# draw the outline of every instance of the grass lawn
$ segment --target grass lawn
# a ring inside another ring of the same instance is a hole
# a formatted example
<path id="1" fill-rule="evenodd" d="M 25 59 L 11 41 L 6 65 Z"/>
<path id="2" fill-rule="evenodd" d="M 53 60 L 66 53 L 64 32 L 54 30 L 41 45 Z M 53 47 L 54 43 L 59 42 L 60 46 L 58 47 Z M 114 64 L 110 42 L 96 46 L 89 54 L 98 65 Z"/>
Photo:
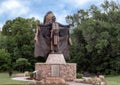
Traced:
<path id="1" fill-rule="evenodd" d="M 14 84 L 19 85 L 24 85 L 28 83 L 24 81 L 11 80 L 11 78 L 15 77 L 15 72 L 10 78 L 8 74 L 9 73 L 0 73 L 0 85 L 5 85 L 3 84 L 8 85 L 6 84 L 12 85 L 16 85 Z"/>
<path id="2" fill-rule="evenodd" d="M 120 85 L 120 75 L 118 76 L 108 76 L 106 77 L 107 83 L 107 85 Z"/>
<path id="3" fill-rule="evenodd" d="M 16 85 L 14 84 L 19 85 L 26 85 L 27 83 L 28 82 L 22 81 L 11 80 L 11 78 L 15 77 L 15 73 L 11 76 L 13 77 L 9 77 L 8 73 L 0 73 L 0 85 L 2 85 L 6 84 L 7 85 L 7 84 L 12 85 Z M 108 76 L 106 77 L 107 83 L 107 85 L 120 85 L 120 75 L 118 76 Z"/>

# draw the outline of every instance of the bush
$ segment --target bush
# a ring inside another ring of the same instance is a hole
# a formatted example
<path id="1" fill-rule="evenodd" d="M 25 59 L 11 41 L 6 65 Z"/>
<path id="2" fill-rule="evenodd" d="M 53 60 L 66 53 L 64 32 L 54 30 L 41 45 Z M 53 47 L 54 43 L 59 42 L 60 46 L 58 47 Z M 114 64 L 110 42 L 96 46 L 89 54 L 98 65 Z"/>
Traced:
<path id="1" fill-rule="evenodd" d="M 17 67 L 19 71 L 24 72 L 26 69 L 27 68 L 31 65 L 30 64 L 28 60 L 29 59 L 23 58 L 18 58 L 16 61 L 16 69 Z"/>
<path id="2" fill-rule="evenodd" d="M 34 73 L 33 72 L 29 72 L 30 79 L 31 78 L 35 77 L 34 76 Z"/>
<path id="3" fill-rule="evenodd" d="M 82 78 L 83 76 L 83 74 L 79 73 L 77 73 L 77 78 Z"/>

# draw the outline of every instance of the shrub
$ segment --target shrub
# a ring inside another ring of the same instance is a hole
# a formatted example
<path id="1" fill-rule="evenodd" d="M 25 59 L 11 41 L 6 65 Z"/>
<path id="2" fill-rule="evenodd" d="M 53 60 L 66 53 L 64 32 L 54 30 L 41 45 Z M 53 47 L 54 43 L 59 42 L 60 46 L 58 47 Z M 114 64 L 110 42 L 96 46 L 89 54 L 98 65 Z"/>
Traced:
<path id="1" fill-rule="evenodd" d="M 34 76 L 34 73 L 33 72 L 29 72 L 30 79 L 31 78 L 35 77 Z"/>
<path id="2" fill-rule="evenodd" d="M 83 76 L 83 74 L 79 73 L 77 73 L 77 78 L 82 78 Z"/>

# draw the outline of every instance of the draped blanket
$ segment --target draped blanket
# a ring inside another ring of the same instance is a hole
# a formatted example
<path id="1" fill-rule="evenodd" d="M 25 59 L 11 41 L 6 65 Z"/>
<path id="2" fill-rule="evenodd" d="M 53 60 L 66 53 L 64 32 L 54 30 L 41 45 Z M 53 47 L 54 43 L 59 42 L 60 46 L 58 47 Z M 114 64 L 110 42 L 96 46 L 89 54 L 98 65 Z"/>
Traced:
<path id="1" fill-rule="evenodd" d="M 45 25 L 41 24 L 40 26 L 40 30 L 38 32 L 38 41 L 35 42 L 34 55 L 35 57 L 39 57 L 39 56 L 43 57 L 47 57 L 50 52 L 50 35 L 52 27 L 52 24 L 49 24 Z M 59 47 L 59 51 L 63 54 L 65 58 L 69 58 L 69 46 L 70 48 L 69 41 L 69 25 L 63 25 L 59 24 L 59 42 L 58 43 Z"/>

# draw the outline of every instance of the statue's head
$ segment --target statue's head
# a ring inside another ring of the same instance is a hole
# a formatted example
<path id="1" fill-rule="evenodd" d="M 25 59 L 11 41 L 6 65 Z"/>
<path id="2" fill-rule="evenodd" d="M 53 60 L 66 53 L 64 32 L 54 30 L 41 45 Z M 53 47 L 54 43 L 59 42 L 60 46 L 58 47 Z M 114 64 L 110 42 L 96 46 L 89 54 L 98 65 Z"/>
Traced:
<path id="1" fill-rule="evenodd" d="M 46 24 L 51 23 L 56 21 L 56 18 L 52 11 L 49 11 L 49 13 L 48 11 L 44 17 L 44 19 L 43 23 Z"/>

